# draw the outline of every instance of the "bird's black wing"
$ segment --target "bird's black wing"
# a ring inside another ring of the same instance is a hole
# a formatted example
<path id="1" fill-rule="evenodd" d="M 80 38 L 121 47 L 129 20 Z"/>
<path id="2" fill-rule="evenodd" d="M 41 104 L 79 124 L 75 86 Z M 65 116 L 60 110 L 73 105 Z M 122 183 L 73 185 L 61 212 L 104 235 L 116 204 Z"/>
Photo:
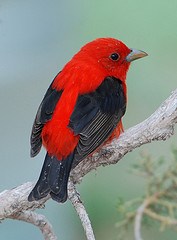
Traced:
<path id="1" fill-rule="evenodd" d="M 53 112 L 58 101 L 62 93 L 62 91 L 57 91 L 56 89 L 52 88 L 52 82 L 47 91 L 39 107 L 33 124 L 30 141 L 31 145 L 31 157 L 33 157 L 37 155 L 41 149 L 42 143 L 41 135 L 42 129 L 45 123 L 51 119 Z"/>
<path id="2" fill-rule="evenodd" d="M 105 141 L 111 134 L 116 127 L 121 118 L 124 114 L 126 109 L 126 98 L 123 91 L 123 87 L 121 81 L 113 77 L 107 77 L 103 82 L 94 92 L 87 94 L 79 96 L 74 110 L 70 118 L 69 127 L 73 130 L 74 134 L 80 136 L 79 142 L 75 150 L 74 158 L 73 167 L 77 165 L 80 161 L 91 153 Z"/>

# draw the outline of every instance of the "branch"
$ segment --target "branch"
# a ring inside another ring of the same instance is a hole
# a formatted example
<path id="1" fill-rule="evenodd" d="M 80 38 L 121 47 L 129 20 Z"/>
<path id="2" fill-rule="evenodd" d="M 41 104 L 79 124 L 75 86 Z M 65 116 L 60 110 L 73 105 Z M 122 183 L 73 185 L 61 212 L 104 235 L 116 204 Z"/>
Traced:
<path id="1" fill-rule="evenodd" d="M 28 182 L 10 190 L 6 190 L 0 193 L 0 220 L 4 220 L 6 218 L 11 218 L 11 216 L 14 216 L 20 212 L 22 212 L 28 210 L 34 210 L 37 208 L 42 208 L 44 207 L 44 203 L 51 197 L 48 197 L 42 200 L 33 202 L 29 202 L 27 199 L 28 196 L 30 191 L 32 190 L 33 184 L 34 183 Z"/>
<path id="2" fill-rule="evenodd" d="M 135 218 L 134 232 L 135 240 L 143 240 L 141 236 L 141 225 L 142 219 L 144 212 L 145 209 L 147 205 L 147 201 L 144 201 L 137 210 Z"/>
<path id="3" fill-rule="evenodd" d="M 134 231 L 135 240 L 143 240 L 141 236 L 141 230 L 142 218 L 148 206 L 152 203 L 161 195 L 163 194 L 161 193 L 157 193 L 159 194 L 154 194 L 154 195 L 149 197 L 145 199 L 143 203 L 139 206 L 136 212 L 135 218 Z"/>
<path id="4" fill-rule="evenodd" d="M 32 224 L 38 227 L 41 231 L 45 240 L 57 240 L 57 238 L 54 233 L 51 225 L 45 217 L 45 216 L 36 213 L 32 211 L 23 211 L 25 212 L 20 212 L 17 214 L 10 216 L 10 218 L 27 222 Z"/>
<path id="5" fill-rule="evenodd" d="M 70 177 L 71 181 L 69 185 L 69 197 L 78 214 L 80 218 L 86 233 L 89 240 L 94 239 L 93 233 L 89 219 L 84 207 L 74 187 L 72 191 L 72 183 L 79 183 L 86 174 L 92 170 L 98 167 L 117 163 L 124 155 L 140 146 L 155 140 L 165 140 L 171 136 L 174 132 L 174 126 L 177 122 L 177 88 L 161 105 L 151 116 L 141 123 L 125 131 L 119 138 L 104 146 L 92 156 L 88 157 L 72 169 Z M 18 187 L 11 190 L 7 190 L 1 193 L 0 194 L 0 220 L 7 218 L 13 218 L 13 216 L 20 216 L 21 212 L 32 210 L 43 207 L 44 203 L 50 198 L 48 197 L 37 202 L 28 202 L 27 197 L 33 186 L 33 184 L 28 182 Z M 38 215 L 34 215 L 29 218 L 28 222 L 37 225 L 31 220 L 36 217 L 37 222 Z M 50 233 L 52 231 L 49 225 L 48 229 Z M 25 217 L 25 221 L 27 221 L 28 217 Z M 48 239 L 52 239 L 50 236 Z M 47 223 L 47 221 L 46 224 L 51 225 Z"/>
<path id="6" fill-rule="evenodd" d="M 86 235 L 87 239 L 88 240 L 95 240 L 94 234 L 93 231 L 90 220 L 89 219 L 88 215 L 84 206 L 80 198 L 80 196 L 76 189 L 74 184 L 70 181 L 68 185 L 68 197 L 69 199 L 72 203 L 80 219 Z"/>
<path id="7" fill-rule="evenodd" d="M 51 225 L 48 221 L 43 215 L 33 212 L 31 212 L 37 208 L 43 208 L 44 206 L 44 202 L 50 198 L 48 197 L 46 198 L 41 201 L 35 202 L 34 203 L 28 202 L 27 197 L 33 186 L 33 183 L 28 182 L 24 184 L 12 189 L 13 190 L 6 190 L 0 193 L 0 222 L 6 218 L 15 219 L 27 222 L 32 224 L 38 227 L 41 231 L 45 240 L 55 240 L 57 239 L 54 233 Z"/>

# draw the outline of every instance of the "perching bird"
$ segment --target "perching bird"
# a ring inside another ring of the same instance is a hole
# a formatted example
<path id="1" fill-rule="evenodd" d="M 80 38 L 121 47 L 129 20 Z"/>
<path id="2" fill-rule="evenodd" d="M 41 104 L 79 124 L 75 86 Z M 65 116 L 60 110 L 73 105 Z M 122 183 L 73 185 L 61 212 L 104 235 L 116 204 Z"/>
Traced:
<path id="1" fill-rule="evenodd" d="M 39 153 L 42 145 L 46 148 L 47 153 L 39 179 L 28 197 L 28 201 L 38 200 L 50 194 L 52 198 L 58 202 L 65 202 L 67 199 L 67 185 L 70 172 L 73 164 L 75 165 L 95 151 L 101 145 L 119 136 L 123 129 L 121 120 L 125 112 L 127 99 L 126 74 L 132 61 L 146 56 L 147 54 L 142 51 L 128 48 L 123 42 L 112 38 L 99 38 L 83 46 L 64 67 L 62 71 L 55 77 L 48 89 L 38 109 L 31 133 L 31 156 L 34 157 Z"/>

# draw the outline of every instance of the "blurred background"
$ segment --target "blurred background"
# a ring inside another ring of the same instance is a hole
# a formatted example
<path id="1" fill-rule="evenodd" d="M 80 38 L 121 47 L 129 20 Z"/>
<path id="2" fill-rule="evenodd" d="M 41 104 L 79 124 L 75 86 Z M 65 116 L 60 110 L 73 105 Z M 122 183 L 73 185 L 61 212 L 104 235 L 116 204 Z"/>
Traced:
<path id="1" fill-rule="evenodd" d="M 89 0 L 65 1 L 33 0 L 29 1 L 17 0 L 0 0 L 0 110 L 1 114 L 0 127 L 0 191 L 12 188 L 28 181 L 37 181 L 45 153 L 44 149 L 35 159 L 30 159 L 29 154 L 30 147 L 29 138 L 32 125 L 38 106 L 47 88 L 54 77 L 68 60 L 78 51 L 83 44 L 98 37 L 112 37 L 120 39 L 129 46 L 146 51 L 149 55 L 148 57 L 133 63 L 129 72 L 127 81 L 128 87 L 128 105 L 126 114 L 123 121 L 126 129 L 140 122 L 150 115 L 177 86 L 177 0 L 168 1 L 152 0 L 147 1 L 135 0 L 109 0 Z M 124 157 L 117 165 L 100 168 L 84 177 L 83 181 L 78 187 L 92 222 L 97 240 L 116 240 L 118 235 L 115 225 L 119 218 L 116 208 L 118 198 L 122 197 L 126 200 L 143 194 L 144 184 L 139 178 L 129 174 L 128 169 L 138 160 L 140 151 L 147 151 L 153 154 L 154 158 L 164 155 L 169 156 L 171 144 L 176 145 L 177 133 L 170 140 L 163 142 L 156 142 L 140 148 Z M 66 240 L 72 239 L 76 240 L 85 239 L 84 233 L 79 220 L 69 201 L 62 205 L 50 200 L 46 205 L 45 209 L 39 211 L 49 219 L 59 239 Z M 42 235 L 36 227 L 19 221 L 5 220 L 0 226 L 0 239 L 17 240 L 21 239 L 30 240 L 42 240 Z M 176 233 L 170 231 L 160 232 L 155 228 L 143 229 L 144 239 L 160 240 L 175 239 Z M 133 239 L 131 230 L 127 235 L 127 240 Z"/>

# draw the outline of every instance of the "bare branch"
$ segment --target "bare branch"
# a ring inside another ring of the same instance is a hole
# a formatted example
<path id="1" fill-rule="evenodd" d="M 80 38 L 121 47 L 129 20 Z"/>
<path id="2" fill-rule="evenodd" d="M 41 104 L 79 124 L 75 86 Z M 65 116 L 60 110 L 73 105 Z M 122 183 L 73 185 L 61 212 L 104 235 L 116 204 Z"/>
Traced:
<path id="1" fill-rule="evenodd" d="M 43 235 L 45 240 L 55 240 L 57 239 L 54 233 L 51 225 L 45 217 L 45 216 L 36 213 L 31 210 L 33 210 L 37 208 L 43 208 L 44 206 L 44 202 L 50 197 L 48 197 L 41 201 L 35 202 L 32 203 L 28 202 L 27 197 L 33 186 L 33 183 L 28 182 L 18 187 L 14 188 L 11 190 L 6 190 L 1 193 L 0 194 L 0 221 L 4 220 L 6 218 L 14 219 L 24 221 L 32 224 L 38 227 L 41 231 Z M 30 209 L 31 211 L 28 210 Z"/>
<path id="2" fill-rule="evenodd" d="M 151 201 L 152 200 L 146 199 L 145 200 L 138 208 L 136 212 L 135 221 L 134 228 L 134 232 L 135 240 L 143 240 L 141 236 L 141 228 L 142 218 L 144 214 L 144 212 L 148 205 L 149 205 Z"/>
<path id="3" fill-rule="evenodd" d="M 45 240 L 57 240 L 57 238 L 54 233 L 52 227 L 52 226 L 47 219 L 43 215 L 35 213 L 36 212 L 30 211 L 23 211 L 25 212 L 21 212 L 14 214 L 16 215 L 11 216 L 10 218 L 27 222 L 32 224 L 38 227 L 41 231 Z"/>
<path id="4" fill-rule="evenodd" d="M 50 198 L 48 197 L 39 201 L 32 202 L 28 202 L 27 198 L 29 194 L 30 190 L 31 191 L 34 184 L 30 182 L 28 182 L 10 190 L 6 190 L 0 193 L 0 220 L 2 220 L 6 218 L 11 218 L 11 216 L 15 216 L 14 215 L 27 210 L 34 210 L 37 208 L 42 208 L 44 207 L 44 203 Z"/>
<path id="5" fill-rule="evenodd" d="M 68 195 L 69 199 L 72 203 L 80 219 L 86 235 L 87 239 L 88 240 L 95 240 L 94 234 L 93 231 L 90 220 L 89 219 L 88 215 L 84 206 L 84 205 L 81 200 L 80 195 L 77 191 L 74 184 L 70 181 L 68 185 Z"/>

